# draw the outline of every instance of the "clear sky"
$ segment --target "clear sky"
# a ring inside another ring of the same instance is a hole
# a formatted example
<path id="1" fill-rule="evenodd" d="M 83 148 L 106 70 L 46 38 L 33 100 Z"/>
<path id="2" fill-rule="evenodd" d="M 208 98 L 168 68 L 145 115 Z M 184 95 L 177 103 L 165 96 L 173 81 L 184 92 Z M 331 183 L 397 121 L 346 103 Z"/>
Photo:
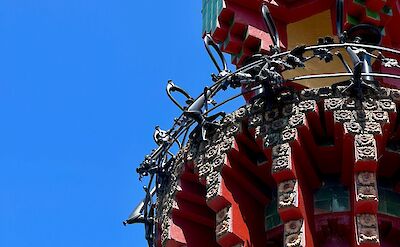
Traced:
<path id="1" fill-rule="evenodd" d="M 135 169 L 145 154 L 155 147 L 152 140 L 152 135 L 155 124 L 167 129 L 179 111 L 168 99 L 165 93 L 166 80 L 171 79 L 194 95 L 198 95 L 206 84 L 210 85 L 210 74 L 214 69 L 203 47 L 201 37 L 201 1 L 174 0 L 170 1 L 100 0 L 1 0 L 0 5 L 0 230 L 0 247 L 32 247 L 145 246 L 142 226 L 123 227 L 122 222 L 143 196 Z"/>

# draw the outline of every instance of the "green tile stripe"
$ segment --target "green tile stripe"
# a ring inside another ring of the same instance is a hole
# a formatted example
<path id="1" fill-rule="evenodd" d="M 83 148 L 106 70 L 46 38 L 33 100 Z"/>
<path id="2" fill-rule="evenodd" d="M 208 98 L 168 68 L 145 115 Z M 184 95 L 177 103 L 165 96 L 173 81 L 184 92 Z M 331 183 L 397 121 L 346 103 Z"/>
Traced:
<path id="1" fill-rule="evenodd" d="M 365 6 L 365 0 L 354 0 L 353 2 L 357 4 Z"/>
<path id="2" fill-rule="evenodd" d="M 314 209 L 321 210 L 327 212 L 340 212 L 349 211 L 350 209 L 349 196 L 349 192 L 347 188 L 339 184 L 331 184 L 327 182 L 324 186 L 314 193 Z"/>
<path id="3" fill-rule="evenodd" d="M 386 36 L 386 32 L 384 26 L 383 28 L 382 26 L 381 31 L 382 36 Z"/>
<path id="4" fill-rule="evenodd" d="M 358 20 L 359 19 L 353 16 L 347 15 L 347 22 L 353 25 L 356 25 L 360 23 L 360 21 Z"/>
<path id="5" fill-rule="evenodd" d="M 202 3 L 202 19 L 203 17 L 202 25 L 203 23 L 202 29 L 203 33 L 208 32 L 212 32 L 216 29 L 218 17 L 222 10 L 223 4 L 223 0 L 203 0 Z"/>
<path id="6" fill-rule="evenodd" d="M 386 214 L 399 217 L 400 215 L 400 194 L 392 190 L 391 189 L 378 187 L 379 204 L 378 208 L 378 212 L 385 214 Z"/>
<path id="7" fill-rule="evenodd" d="M 267 205 L 265 214 L 266 218 L 266 222 L 265 230 L 269 230 L 274 228 L 282 224 L 282 221 L 279 215 L 277 208 L 277 202 L 275 198 Z"/>
<path id="8" fill-rule="evenodd" d="M 388 6 L 384 6 L 381 11 L 386 15 L 391 16 L 393 15 L 392 9 Z"/>
<path id="9" fill-rule="evenodd" d="M 366 15 L 370 18 L 377 20 L 380 20 L 380 16 L 378 12 L 373 11 L 367 8 L 366 11 Z"/>

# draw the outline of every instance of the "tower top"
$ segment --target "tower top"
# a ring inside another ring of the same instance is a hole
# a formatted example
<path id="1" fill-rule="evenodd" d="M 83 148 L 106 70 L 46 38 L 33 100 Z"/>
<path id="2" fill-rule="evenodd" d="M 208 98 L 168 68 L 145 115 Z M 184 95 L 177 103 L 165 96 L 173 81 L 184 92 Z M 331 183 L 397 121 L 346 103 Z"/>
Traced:
<path id="1" fill-rule="evenodd" d="M 271 0 L 267 1 L 257 0 L 252 1 L 244 0 L 203 0 L 202 7 L 203 26 L 202 30 L 203 36 L 208 32 L 219 45 L 222 51 L 231 55 L 231 63 L 239 67 L 250 57 L 254 54 L 259 53 L 267 54 L 273 42 L 269 35 L 261 13 L 261 4 L 267 5 L 275 22 L 280 38 L 280 46 L 284 49 L 291 49 L 302 44 L 308 45 L 313 44 L 320 38 L 328 36 L 337 37 L 337 8 L 335 0 Z M 400 48 L 400 30 L 397 25 L 400 21 L 400 1 L 396 0 L 343 0 L 343 11 L 342 15 L 344 32 L 359 24 L 368 24 L 377 28 L 382 36 L 381 45 L 391 47 L 396 49 Z M 323 68 L 324 72 L 333 71 L 342 71 L 341 64 L 333 63 Z M 332 84 L 332 81 L 328 80 L 315 86 L 323 86 Z M 314 64 L 309 64 L 309 73 L 317 69 Z M 386 80 L 388 84 L 395 85 L 394 81 Z M 302 84 L 306 86 L 312 86 L 306 81 Z M 322 70 L 319 65 L 318 71 Z M 290 74 L 291 76 L 300 74 Z"/>

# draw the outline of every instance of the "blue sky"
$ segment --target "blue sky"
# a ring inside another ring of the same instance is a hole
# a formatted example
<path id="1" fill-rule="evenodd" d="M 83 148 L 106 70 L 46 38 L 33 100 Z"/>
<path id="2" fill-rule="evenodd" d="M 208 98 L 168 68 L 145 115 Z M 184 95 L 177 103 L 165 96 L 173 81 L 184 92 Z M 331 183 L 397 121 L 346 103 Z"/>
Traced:
<path id="1" fill-rule="evenodd" d="M 121 223 L 142 197 L 142 185 L 138 181 L 135 169 L 145 154 L 155 147 L 151 137 L 155 124 L 167 129 L 179 111 L 168 99 L 165 93 L 166 80 L 171 79 L 194 95 L 199 94 L 204 86 L 211 83 L 209 75 L 214 69 L 203 47 L 201 37 L 201 0 L 196 1 L 68 0 L 1 0 L 0 5 L 0 217 L 0 247 L 39 247 L 136 246 L 145 246 L 142 226 L 123 227 Z"/>

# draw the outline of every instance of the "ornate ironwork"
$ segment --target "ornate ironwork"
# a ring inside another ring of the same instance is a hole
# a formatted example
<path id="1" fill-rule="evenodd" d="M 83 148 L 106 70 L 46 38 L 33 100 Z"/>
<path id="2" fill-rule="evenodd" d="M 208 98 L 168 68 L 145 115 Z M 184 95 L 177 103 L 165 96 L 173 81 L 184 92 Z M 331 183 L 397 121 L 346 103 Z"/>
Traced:
<path id="1" fill-rule="evenodd" d="M 221 130 L 226 122 L 232 123 L 249 116 L 249 128 L 255 128 L 256 138 L 262 138 L 265 146 L 280 144 L 273 149 L 275 158 L 272 170 L 277 171 L 287 169 L 290 165 L 286 150 L 290 147 L 286 144 L 297 137 L 297 127 L 304 124 L 306 112 L 316 109 L 316 99 L 330 97 L 325 105 L 326 110 L 334 111 L 334 119 L 345 124 L 345 128 L 348 132 L 357 134 L 355 146 L 358 160 L 376 160 L 378 155 L 368 145 L 371 138 L 362 132 L 373 134 L 380 131 L 379 122 L 388 121 L 387 111 L 394 110 L 394 103 L 390 100 L 380 99 L 377 107 L 364 100 L 364 95 L 373 98 L 380 93 L 377 78 L 385 78 L 400 79 L 399 75 L 374 72 L 369 63 L 371 57 L 381 62 L 384 67 L 400 68 L 395 56 L 400 55 L 400 51 L 365 42 L 357 37 L 349 42 L 340 24 L 338 28 L 340 42 L 336 44 L 331 36 L 320 39 L 316 45 L 298 47 L 290 51 L 280 52 L 278 34 L 267 7 L 263 5 L 262 12 L 274 45 L 271 49 L 271 55 L 257 54 L 246 64 L 234 72 L 229 71 L 221 51 L 209 35 L 204 38 L 205 47 L 218 71 L 218 75 L 212 75 L 213 84 L 205 88 L 204 92 L 194 99 L 183 89 L 168 81 L 167 92 L 170 99 L 183 112 L 174 120 L 171 129 L 162 130 L 157 127 L 153 137 L 157 146 L 144 160 L 137 169 L 140 177 L 150 177 L 145 190 L 145 198 L 123 224 L 144 223 L 146 231 L 146 238 L 150 246 L 154 246 L 156 231 L 154 224 L 155 214 L 168 214 L 173 202 L 166 202 L 167 208 L 162 212 L 155 211 L 157 200 L 168 192 L 167 187 L 176 187 L 178 173 L 182 166 L 183 159 L 194 162 L 203 175 L 211 172 L 210 166 L 220 167 L 223 162 L 220 155 L 232 149 L 232 137 L 242 129 L 240 125 L 231 125 L 225 130 Z M 337 57 L 345 64 L 347 72 L 343 73 L 317 74 L 285 78 L 282 72 L 306 66 L 306 60 L 319 59 L 329 63 Z M 299 93 L 292 89 L 287 83 L 308 79 L 334 78 L 348 78 L 331 88 L 311 89 L 304 90 Z M 226 115 L 222 112 L 210 115 L 232 99 L 254 91 L 255 95 L 248 106 L 242 107 L 232 115 Z M 296 180 L 289 180 L 279 185 L 279 206 L 286 207 L 296 203 Z M 366 220 L 367 215 L 358 215 L 357 220 L 359 242 L 376 241 L 375 225 L 371 226 Z M 286 241 L 294 246 L 301 241 L 303 221 L 293 223 L 288 222 Z M 229 88 L 242 87 L 242 92 L 217 104 L 212 97 Z M 229 208 L 218 214 L 218 233 L 223 235 L 228 229 Z M 367 186 L 360 179 L 359 194 L 360 198 L 375 196 L 375 187 Z M 214 197 L 218 192 L 218 185 L 214 183 L 207 184 L 207 197 Z M 186 99 L 185 104 L 180 104 L 172 95 L 173 91 L 182 94 Z M 345 63 L 339 51 L 348 53 L 352 60 L 352 66 Z M 210 51 L 210 46 L 217 51 L 222 63 L 222 68 Z M 396 91 L 389 91 L 388 96 L 399 102 L 400 93 Z M 280 109 L 284 105 L 288 105 L 301 100 L 296 109 L 290 108 Z M 265 121 L 272 122 L 271 129 L 263 129 L 259 126 Z M 218 150 L 210 148 L 206 145 L 211 141 L 218 145 Z M 176 155 L 169 150 L 176 145 L 181 149 Z M 365 112 L 355 112 L 356 105 L 363 105 Z M 303 56 L 308 50 L 315 54 L 310 57 Z M 343 6 L 343 1 L 338 1 L 338 12 Z M 340 93 L 341 98 L 331 97 Z M 364 123 L 362 127 L 355 119 Z M 285 117 L 276 120 L 281 114 Z M 391 53 L 394 57 L 385 57 Z M 265 109 L 270 110 L 264 116 Z M 339 14 L 338 21 L 343 17 Z M 379 52 L 377 56 L 372 52 Z M 276 130 L 282 132 L 277 135 Z M 202 155 L 201 148 L 205 150 Z M 166 237 L 164 232 L 161 237 Z"/>

